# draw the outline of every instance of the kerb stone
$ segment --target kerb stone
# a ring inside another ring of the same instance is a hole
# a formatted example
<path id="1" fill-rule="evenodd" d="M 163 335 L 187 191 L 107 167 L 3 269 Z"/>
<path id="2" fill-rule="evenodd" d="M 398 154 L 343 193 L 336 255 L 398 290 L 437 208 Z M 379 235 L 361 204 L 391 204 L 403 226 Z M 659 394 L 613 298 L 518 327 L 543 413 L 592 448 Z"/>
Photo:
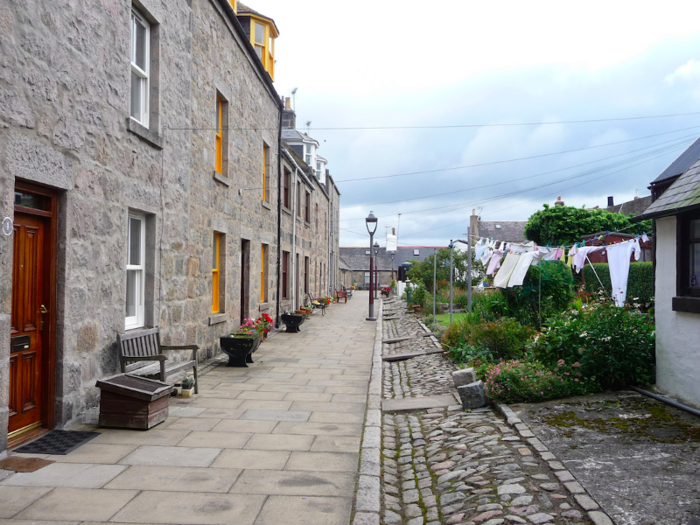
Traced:
<path id="1" fill-rule="evenodd" d="M 452 373 L 452 377 L 455 387 L 466 386 L 472 383 L 476 382 L 476 376 L 475 372 L 473 368 L 467 368 L 465 369 L 459 370 Z"/>
<path id="2" fill-rule="evenodd" d="M 482 381 L 480 380 L 457 388 L 462 404 L 465 409 L 471 409 L 483 407 L 487 405 L 487 401 Z"/>

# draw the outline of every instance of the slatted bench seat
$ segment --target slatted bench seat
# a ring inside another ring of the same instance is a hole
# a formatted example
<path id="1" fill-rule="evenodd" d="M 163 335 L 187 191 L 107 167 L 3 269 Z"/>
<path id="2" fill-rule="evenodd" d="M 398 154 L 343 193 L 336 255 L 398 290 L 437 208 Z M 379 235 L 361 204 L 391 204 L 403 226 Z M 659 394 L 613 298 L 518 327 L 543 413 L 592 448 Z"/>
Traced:
<path id="1" fill-rule="evenodd" d="M 198 382 L 197 378 L 198 364 L 197 355 L 198 345 L 182 345 L 178 346 L 166 345 L 161 345 L 159 327 L 126 334 L 118 334 L 119 357 L 121 372 L 142 376 L 159 376 L 160 381 L 165 382 L 168 377 L 184 369 L 192 368 L 195 381 L 195 393 L 198 393 Z M 167 358 L 163 352 L 168 350 L 192 350 L 191 360 L 179 362 L 173 362 L 167 363 Z"/>

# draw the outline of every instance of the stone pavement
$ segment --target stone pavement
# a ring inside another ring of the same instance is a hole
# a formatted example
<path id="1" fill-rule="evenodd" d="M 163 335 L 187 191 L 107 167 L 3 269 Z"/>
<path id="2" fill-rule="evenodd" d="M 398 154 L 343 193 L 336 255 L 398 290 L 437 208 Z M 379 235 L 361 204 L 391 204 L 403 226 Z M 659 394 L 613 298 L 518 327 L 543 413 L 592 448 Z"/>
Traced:
<path id="1" fill-rule="evenodd" d="M 583 524 L 608 525 L 612 523 L 574 478 L 512 412 L 504 407 L 505 418 L 488 407 L 465 413 L 456 401 L 452 406 L 401 413 L 384 412 L 382 422 L 382 523 L 389 525 L 495 525 L 519 523 L 526 524 Z M 417 402 L 423 397 L 442 395 L 454 390 L 450 374 L 456 368 L 450 359 L 438 354 L 425 356 L 395 363 L 383 363 L 383 399 L 411 399 Z M 392 339 L 428 331 L 415 315 L 405 313 L 405 302 L 386 301 L 385 306 L 398 319 L 390 321 Z M 428 339 L 416 337 L 413 341 L 402 341 L 402 352 L 425 350 Z M 395 353 L 394 345 L 383 344 L 383 351 Z"/>
<path id="2" fill-rule="evenodd" d="M 33 473 L 16 473 L 0 481 L 0 524 L 58 523 L 133 523 L 270 525 L 289 524 L 347 525 L 351 518 L 373 352 L 376 323 L 366 322 L 367 294 L 359 292 L 350 302 L 329 307 L 324 318 L 317 313 L 302 326 L 299 334 L 278 333 L 265 342 L 254 355 L 255 363 L 248 368 L 215 367 L 200 377 L 200 394 L 192 399 L 172 398 L 169 419 L 154 429 L 142 431 L 98 429 L 103 434 L 65 456 L 39 456 L 56 462 Z"/>

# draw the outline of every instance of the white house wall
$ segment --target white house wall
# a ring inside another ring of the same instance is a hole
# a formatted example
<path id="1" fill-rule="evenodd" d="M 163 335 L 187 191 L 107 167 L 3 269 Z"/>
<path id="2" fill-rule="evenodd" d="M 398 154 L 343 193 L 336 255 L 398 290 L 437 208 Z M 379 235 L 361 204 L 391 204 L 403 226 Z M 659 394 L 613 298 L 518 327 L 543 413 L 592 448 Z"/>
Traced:
<path id="1" fill-rule="evenodd" d="M 672 299 L 676 293 L 676 217 L 669 217 L 656 220 L 657 235 L 656 259 L 656 342 L 657 386 L 666 393 L 694 406 L 700 406 L 700 351 L 697 346 L 700 339 L 700 315 L 690 313 L 676 312 L 672 310 Z"/>

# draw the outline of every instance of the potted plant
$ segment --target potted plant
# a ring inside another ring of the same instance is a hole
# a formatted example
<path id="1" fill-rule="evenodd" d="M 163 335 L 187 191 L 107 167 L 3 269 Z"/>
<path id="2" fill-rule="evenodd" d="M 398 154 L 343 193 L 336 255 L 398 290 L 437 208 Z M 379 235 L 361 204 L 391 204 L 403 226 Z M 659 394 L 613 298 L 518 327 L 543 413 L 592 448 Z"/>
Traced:
<path id="1" fill-rule="evenodd" d="M 184 397 L 191 397 L 193 394 L 195 381 L 193 377 L 187 376 L 182 379 L 181 384 L 181 395 Z"/>
<path id="2" fill-rule="evenodd" d="M 262 341 L 264 341 L 272 326 L 273 320 L 268 314 L 263 312 L 261 316 L 256 320 L 255 326 L 255 330 L 261 335 Z"/>
<path id="3" fill-rule="evenodd" d="M 221 349 L 230 357 L 227 366 L 234 367 L 247 367 L 247 363 L 253 363 L 251 355 L 256 351 L 261 342 L 262 335 L 256 331 L 256 322 L 252 319 L 246 318 L 237 331 L 229 335 L 220 338 Z"/>

